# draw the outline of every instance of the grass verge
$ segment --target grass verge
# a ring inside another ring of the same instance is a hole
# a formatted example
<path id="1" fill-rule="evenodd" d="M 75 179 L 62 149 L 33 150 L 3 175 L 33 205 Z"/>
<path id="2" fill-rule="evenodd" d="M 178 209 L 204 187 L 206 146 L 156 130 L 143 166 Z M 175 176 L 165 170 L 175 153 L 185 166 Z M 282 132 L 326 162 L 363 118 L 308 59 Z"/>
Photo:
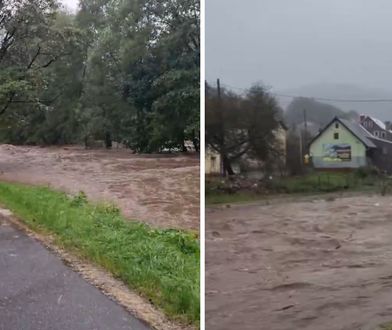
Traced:
<path id="1" fill-rule="evenodd" d="M 379 330 L 392 330 L 392 322 L 389 322 L 391 323 L 384 324 L 380 326 Z"/>
<path id="2" fill-rule="evenodd" d="M 225 181 L 222 183 L 222 178 L 212 178 L 206 186 L 206 204 L 236 203 L 256 201 L 265 199 L 269 197 L 287 195 L 308 195 L 348 191 L 351 192 L 368 192 L 370 193 L 377 192 L 381 193 L 383 184 L 388 181 L 379 177 L 370 175 L 361 177 L 354 173 L 346 173 L 317 172 L 299 176 L 276 178 L 260 183 L 263 189 L 259 192 L 246 190 L 239 190 L 235 192 L 225 192 L 225 187 L 231 183 Z M 391 189 L 385 186 L 389 191 Z"/>
<path id="3" fill-rule="evenodd" d="M 161 308 L 166 314 L 171 319 L 199 326 L 200 297 L 199 290 L 199 259 L 200 255 L 199 242 L 196 235 L 182 231 L 154 229 L 142 223 L 125 220 L 120 214 L 119 209 L 110 204 L 90 204 L 83 193 L 74 197 L 42 187 L 32 187 L 18 184 L 0 183 L 0 203 L 11 210 L 32 229 L 54 235 L 57 244 L 105 268 L 128 285 L 132 289 L 148 299 L 155 305 Z"/>

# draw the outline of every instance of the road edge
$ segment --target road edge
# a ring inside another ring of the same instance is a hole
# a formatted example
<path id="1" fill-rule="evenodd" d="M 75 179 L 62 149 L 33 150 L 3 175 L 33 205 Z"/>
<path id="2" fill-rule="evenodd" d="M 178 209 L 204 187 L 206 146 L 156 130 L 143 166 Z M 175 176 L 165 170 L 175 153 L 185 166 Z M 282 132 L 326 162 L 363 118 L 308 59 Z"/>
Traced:
<path id="1" fill-rule="evenodd" d="M 58 246 L 55 242 L 54 236 L 46 235 L 33 230 L 7 208 L 0 204 L 0 214 L 4 216 L 12 225 L 37 241 L 61 259 L 63 263 L 81 276 L 86 281 L 97 288 L 106 296 L 117 303 L 138 319 L 156 330 L 196 330 L 197 328 L 193 326 L 179 324 L 170 320 L 159 310 L 146 299 L 142 297 L 130 289 L 121 281 L 113 277 L 114 276 L 101 267 L 97 266 L 92 263 L 73 254 Z"/>

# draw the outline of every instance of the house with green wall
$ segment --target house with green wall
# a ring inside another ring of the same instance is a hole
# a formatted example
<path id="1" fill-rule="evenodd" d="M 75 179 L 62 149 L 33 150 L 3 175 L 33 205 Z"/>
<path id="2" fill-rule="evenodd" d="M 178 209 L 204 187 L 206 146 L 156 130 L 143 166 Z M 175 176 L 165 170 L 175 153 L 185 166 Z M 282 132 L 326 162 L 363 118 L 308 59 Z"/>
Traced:
<path id="1" fill-rule="evenodd" d="M 314 137 L 309 146 L 309 153 L 314 167 L 318 169 L 340 169 L 355 168 L 372 165 L 372 157 L 377 149 L 376 145 L 372 140 L 373 136 L 358 123 L 351 122 L 347 120 L 336 117 Z"/>

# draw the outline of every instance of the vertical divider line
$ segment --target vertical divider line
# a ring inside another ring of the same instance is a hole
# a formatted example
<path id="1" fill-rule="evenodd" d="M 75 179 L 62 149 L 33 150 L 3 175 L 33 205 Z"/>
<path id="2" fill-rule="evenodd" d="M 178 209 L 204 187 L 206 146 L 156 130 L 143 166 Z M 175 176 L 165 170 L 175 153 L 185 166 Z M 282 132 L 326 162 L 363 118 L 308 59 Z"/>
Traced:
<path id="1" fill-rule="evenodd" d="M 200 329 L 205 330 L 205 0 L 200 0 L 200 54 Z"/>

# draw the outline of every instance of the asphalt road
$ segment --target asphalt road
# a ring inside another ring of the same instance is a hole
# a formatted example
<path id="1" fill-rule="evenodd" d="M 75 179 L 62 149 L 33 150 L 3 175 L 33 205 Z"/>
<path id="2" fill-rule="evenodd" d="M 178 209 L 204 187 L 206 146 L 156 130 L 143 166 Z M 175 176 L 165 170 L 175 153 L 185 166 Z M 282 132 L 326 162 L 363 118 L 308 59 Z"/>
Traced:
<path id="1" fill-rule="evenodd" d="M 65 329 L 80 330 L 106 329 L 115 330 L 119 329 L 148 330 L 149 327 L 129 314 L 126 310 L 111 300 L 69 268 L 55 255 L 49 251 L 38 242 L 10 225 L 4 217 L 0 215 L 0 330 L 61 330 Z"/>

